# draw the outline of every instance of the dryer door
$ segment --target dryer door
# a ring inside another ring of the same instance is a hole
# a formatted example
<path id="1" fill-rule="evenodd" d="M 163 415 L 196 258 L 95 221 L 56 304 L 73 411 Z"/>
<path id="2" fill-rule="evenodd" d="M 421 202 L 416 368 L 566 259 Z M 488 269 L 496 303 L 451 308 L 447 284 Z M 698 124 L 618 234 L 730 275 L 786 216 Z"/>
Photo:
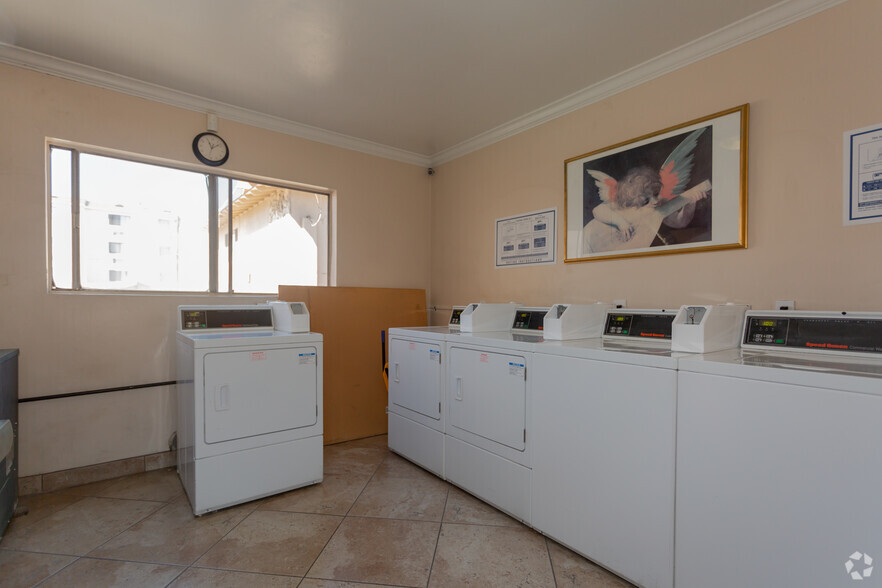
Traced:
<path id="1" fill-rule="evenodd" d="M 204 361 L 204 385 L 205 442 L 209 444 L 311 426 L 317 423 L 317 349 L 311 346 L 307 347 L 230 351 L 206 354 Z"/>
<path id="2" fill-rule="evenodd" d="M 398 339 L 390 339 L 389 381 L 389 400 L 395 405 L 436 420 L 440 420 L 441 398 L 441 351 L 440 344 Z"/>
<path id="3" fill-rule="evenodd" d="M 526 362 L 524 356 L 464 348 L 451 347 L 448 359 L 449 364 L 448 395 L 450 407 L 449 422 L 454 427 L 521 452 L 525 451 L 526 407 Z"/>

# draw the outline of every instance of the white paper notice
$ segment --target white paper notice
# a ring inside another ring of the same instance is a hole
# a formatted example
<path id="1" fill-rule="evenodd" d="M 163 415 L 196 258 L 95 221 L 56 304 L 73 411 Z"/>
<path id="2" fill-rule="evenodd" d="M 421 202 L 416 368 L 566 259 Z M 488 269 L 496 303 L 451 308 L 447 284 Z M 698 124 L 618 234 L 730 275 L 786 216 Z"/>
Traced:
<path id="1" fill-rule="evenodd" d="M 556 240 L 556 209 L 549 209 L 544 211 L 504 218 L 496 220 L 496 268 L 529 264 L 555 264 Z"/>
<path id="2" fill-rule="evenodd" d="M 851 131 L 844 133 L 844 186 L 843 225 L 861 224 L 872 222 L 882 222 L 882 124 Z"/>

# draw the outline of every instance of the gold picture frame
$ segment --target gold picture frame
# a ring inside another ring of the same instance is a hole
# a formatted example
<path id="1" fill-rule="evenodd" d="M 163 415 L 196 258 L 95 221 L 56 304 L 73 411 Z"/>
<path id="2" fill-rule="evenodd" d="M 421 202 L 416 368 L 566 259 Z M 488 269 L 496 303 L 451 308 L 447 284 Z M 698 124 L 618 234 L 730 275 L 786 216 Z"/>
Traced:
<path id="1" fill-rule="evenodd" d="M 565 182 L 565 263 L 742 248 L 747 248 L 747 195 L 749 103 L 568 159 L 564 162 Z"/>

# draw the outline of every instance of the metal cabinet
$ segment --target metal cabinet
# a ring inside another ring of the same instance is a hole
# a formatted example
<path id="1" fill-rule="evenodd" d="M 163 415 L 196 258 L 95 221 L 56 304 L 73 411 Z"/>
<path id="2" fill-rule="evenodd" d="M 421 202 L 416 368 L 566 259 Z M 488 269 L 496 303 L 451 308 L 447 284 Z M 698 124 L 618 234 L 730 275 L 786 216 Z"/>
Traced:
<path id="1" fill-rule="evenodd" d="M 0 350 L 0 536 L 1 538 L 14 512 L 18 496 L 18 350 Z"/>

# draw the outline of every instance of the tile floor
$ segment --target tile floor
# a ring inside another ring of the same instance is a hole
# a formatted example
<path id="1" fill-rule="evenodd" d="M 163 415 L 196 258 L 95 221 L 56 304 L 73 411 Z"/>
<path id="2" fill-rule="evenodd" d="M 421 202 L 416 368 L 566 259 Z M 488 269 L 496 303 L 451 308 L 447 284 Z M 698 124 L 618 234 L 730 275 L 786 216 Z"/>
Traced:
<path id="1" fill-rule="evenodd" d="M 0 585 L 7 587 L 30 586 L 99 586 L 247 587 L 260 586 L 316 588 L 372 586 L 455 587 L 461 586 L 626 588 L 631 585 L 478 500 L 388 451 L 385 436 L 325 447 L 325 477 L 323 483 L 195 518 L 174 469 L 159 470 L 20 499 L 30 513 L 14 519 L 0 544 Z"/>

